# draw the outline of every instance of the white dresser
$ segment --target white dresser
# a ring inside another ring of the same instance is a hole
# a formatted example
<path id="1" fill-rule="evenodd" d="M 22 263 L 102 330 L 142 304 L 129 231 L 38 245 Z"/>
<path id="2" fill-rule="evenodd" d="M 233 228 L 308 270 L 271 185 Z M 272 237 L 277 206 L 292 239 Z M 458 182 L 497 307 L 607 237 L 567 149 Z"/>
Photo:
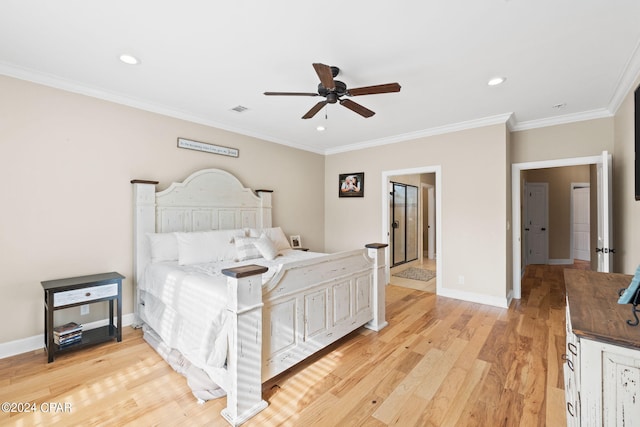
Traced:
<path id="1" fill-rule="evenodd" d="M 617 305 L 619 289 L 626 288 L 633 276 L 568 269 L 564 272 L 567 295 L 566 340 L 564 372 L 567 419 L 567 426 L 585 426 L 640 427 L 640 326 L 629 326 L 626 321 L 633 318 L 630 305 Z"/>

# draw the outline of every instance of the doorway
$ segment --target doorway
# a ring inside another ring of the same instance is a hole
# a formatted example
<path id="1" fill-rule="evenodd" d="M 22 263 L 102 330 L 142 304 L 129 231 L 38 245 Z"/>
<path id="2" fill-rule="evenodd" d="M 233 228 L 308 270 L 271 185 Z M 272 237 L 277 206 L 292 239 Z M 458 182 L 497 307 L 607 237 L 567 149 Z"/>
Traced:
<path id="1" fill-rule="evenodd" d="M 597 183 L 596 198 L 597 214 L 597 234 L 596 250 L 597 256 L 598 271 L 609 272 L 612 264 L 612 256 L 615 251 L 612 247 L 612 207 L 611 196 L 612 174 L 612 156 L 605 150 L 601 155 L 596 156 L 512 164 L 512 220 L 513 224 L 512 243 L 512 271 L 513 275 L 512 288 L 512 298 L 521 299 L 521 277 L 524 272 L 522 263 L 524 246 L 522 239 L 524 231 L 522 223 L 521 200 L 521 193 L 524 188 L 523 181 L 523 174 L 533 169 L 556 168 L 581 165 L 595 165 L 597 174 Z"/>
<path id="2" fill-rule="evenodd" d="M 422 167 L 387 171 L 383 171 L 381 175 L 382 181 L 381 207 L 382 211 L 382 219 L 381 230 L 382 242 L 387 243 L 391 247 L 392 230 L 391 226 L 392 220 L 392 215 L 390 207 L 390 193 L 392 190 L 392 182 L 397 182 L 402 180 L 398 177 L 409 175 L 422 175 L 427 174 L 431 179 L 428 183 L 434 187 L 434 197 L 435 201 L 432 205 L 435 219 L 433 223 L 435 243 L 431 246 L 440 253 L 432 262 L 435 267 L 436 272 L 435 287 L 435 292 L 439 293 L 446 273 L 442 270 L 443 260 L 442 252 L 439 250 L 442 246 L 441 213 L 442 195 L 441 188 L 441 166 L 427 166 Z M 387 283 L 390 283 L 391 271 L 391 267 L 393 260 L 390 249 L 386 255 L 385 272 Z M 422 231 L 424 221 L 420 218 L 419 222 L 418 245 L 418 260 L 422 255 L 423 242 Z"/>

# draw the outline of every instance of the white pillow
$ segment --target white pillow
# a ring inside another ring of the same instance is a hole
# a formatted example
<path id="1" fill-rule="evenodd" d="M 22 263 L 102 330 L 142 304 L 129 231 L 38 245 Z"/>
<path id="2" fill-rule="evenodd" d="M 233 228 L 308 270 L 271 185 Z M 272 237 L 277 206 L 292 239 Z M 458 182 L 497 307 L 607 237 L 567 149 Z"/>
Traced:
<path id="1" fill-rule="evenodd" d="M 152 263 L 167 261 L 175 261 L 179 259 L 178 250 L 178 242 L 175 233 L 147 233 L 150 247 L 151 259 Z"/>
<path id="2" fill-rule="evenodd" d="M 253 243 L 258 250 L 262 257 L 268 260 L 273 260 L 278 254 L 278 250 L 273 242 L 267 235 L 263 233 L 260 238 L 256 239 Z"/>
<path id="3" fill-rule="evenodd" d="M 185 265 L 233 260 L 236 258 L 236 251 L 234 243 L 230 243 L 231 239 L 238 235 L 244 235 L 244 231 L 240 230 L 212 230 L 214 231 L 194 232 L 179 232 L 175 233 L 178 243 L 178 261 L 180 265 Z"/>
<path id="4" fill-rule="evenodd" d="M 259 239 L 252 237 L 235 237 L 235 245 L 237 253 L 238 261 L 242 261 L 262 257 L 258 249 L 254 243 Z"/>
<path id="5" fill-rule="evenodd" d="M 252 237 L 260 237 L 264 233 L 271 239 L 275 246 L 278 251 L 287 249 L 291 249 L 290 244 L 284 233 L 280 227 L 273 227 L 271 228 L 266 228 L 261 230 L 255 229 L 250 229 L 249 235 Z"/>

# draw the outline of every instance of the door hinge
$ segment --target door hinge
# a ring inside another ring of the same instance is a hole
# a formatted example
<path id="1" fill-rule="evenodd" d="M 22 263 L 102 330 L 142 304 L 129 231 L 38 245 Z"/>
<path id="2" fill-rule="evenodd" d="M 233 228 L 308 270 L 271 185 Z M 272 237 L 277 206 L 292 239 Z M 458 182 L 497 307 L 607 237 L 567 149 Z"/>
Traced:
<path id="1" fill-rule="evenodd" d="M 613 248 L 596 248 L 596 253 L 600 253 L 601 252 L 605 254 L 610 254 L 608 253 L 615 254 L 615 249 Z"/>

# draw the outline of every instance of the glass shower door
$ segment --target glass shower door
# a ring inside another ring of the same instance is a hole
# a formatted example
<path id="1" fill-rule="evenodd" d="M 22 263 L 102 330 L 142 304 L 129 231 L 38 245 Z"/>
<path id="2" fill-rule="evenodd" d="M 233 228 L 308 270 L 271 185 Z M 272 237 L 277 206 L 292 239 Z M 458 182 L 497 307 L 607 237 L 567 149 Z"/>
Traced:
<path id="1" fill-rule="evenodd" d="M 418 188 L 414 186 L 398 183 L 393 183 L 391 212 L 392 210 L 392 264 L 393 266 L 414 260 L 418 258 Z"/>

